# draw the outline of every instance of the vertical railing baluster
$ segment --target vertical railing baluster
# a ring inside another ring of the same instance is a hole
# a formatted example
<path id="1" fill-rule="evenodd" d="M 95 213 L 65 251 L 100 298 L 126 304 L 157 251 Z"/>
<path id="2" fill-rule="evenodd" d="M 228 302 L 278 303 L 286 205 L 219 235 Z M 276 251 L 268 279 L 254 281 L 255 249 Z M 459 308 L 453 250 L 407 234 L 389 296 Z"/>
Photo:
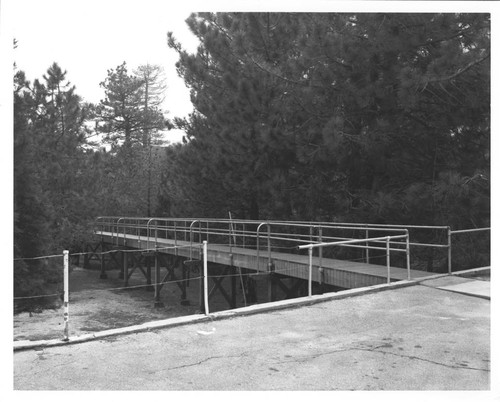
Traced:
<path id="1" fill-rule="evenodd" d="M 390 281 L 390 239 L 389 235 L 386 239 L 386 256 L 387 274 L 387 282 L 389 285 Z"/>

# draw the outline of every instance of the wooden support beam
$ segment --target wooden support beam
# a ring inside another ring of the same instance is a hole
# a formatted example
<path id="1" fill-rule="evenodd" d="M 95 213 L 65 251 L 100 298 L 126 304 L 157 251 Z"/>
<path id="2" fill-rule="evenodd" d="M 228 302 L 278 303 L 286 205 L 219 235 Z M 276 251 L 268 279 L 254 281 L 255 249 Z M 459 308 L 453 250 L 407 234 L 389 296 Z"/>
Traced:
<path id="1" fill-rule="evenodd" d="M 325 275 L 324 268 L 319 268 L 319 273 L 320 281 L 318 285 L 319 291 L 320 295 L 321 294 L 325 293 L 325 287 L 326 289 L 325 282 Z M 314 282 L 313 284 L 313 290 L 314 288 Z"/>
<path id="2" fill-rule="evenodd" d="M 105 244 L 102 240 L 101 242 L 101 249 L 100 260 L 101 264 L 100 273 L 100 279 L 107 279 L 107 275 L 105 265 L 105 254 L 104 256 L 105 248 Z"/>
<path id="3" fill-rule="evenodd" d="M 275 268 L 274 263 L 270 262 L 272 263 L 269 266 L 269 272 L 267 277 L 268 293 L 268 301 L 271 302 L 276 300 L 276 287 L 275 272 L 274 274 Z"/>
<path id="4" fill-rule="evenodd" d="M 89 263 L 93 260 L 100 261 L 100 258 L 98 254 L 98 251 L 101 246 L 101 242 L 98 242 L 93 245 L 91 243 L 87 243 L 85 248 L 84 261 L 84 266 L 82 266 L 86 269 L 90 268 Z"/>
<path id="5" fill-rule="evenodd" d="M 189 277 L 190 271 L 189 267 L 185 265 L 181 258 L 180 259 L 177 255 L 175 257 L 179 263 L 182 274 L 181 291 L 181 299 L 180 304 L 183 305 L 190 305 L 190 302 L 187 297 L 187 288 L 189 285 Z"/>
<path id="6" fill-rule="evenodd" d="M 128 281 L 129 277 L 128 272 L 128 254 L 129 253 L 125 252 L 123 254 L 123 272 L 124 286 L 127 287 L 128 285 Z"/>
<path id="7" fill-rule="evenodd" d="M 131 269 L 128 269 L 130 267 L 127 265 L 127 270 L 125 275 L 124 273 L 125 285 L 126 286 L 128 286 L 128 282 L 130 278 L 136 269 L 138 269 L 141 271 L 145 278 L 147 278 L 147 273 L 144 269 L 141 263 L 143 263 L 145 258 L 142 253 L 128 253 L 129 255 L 129 260 L 131 260 Z"/>
<path id="8" fill-rule="evenodd" d="M 204 286 L 203 275 L 200 275 L 199 284 L 199 290 L 200 288 L 199 295 L 199 306 L 200 312 L 204 312 L 205 310 L 205 304 L 204 299 L 205 301 L 204 292 Z M 208 270 L 209 266 L 208 268 L 207 266 L 207 272 Z"/>
<path id="9" fill-rule="evenodd" d="M 245 290 L 247 304 L 253 304 L 257 303 L 257 292 L 256 288 L 255 281 L 253 278 L 248 275 L 246 275 L 246 280 L 244 281 L 245 285 L 244 292 Z"/>
<path id="10" fill-rule="evenodd" d="M 109 261 L 113 261 L 116 267 L 116 268 L 120 268 L 121 264 L 119 248 L 116 246 L 110 246 L 108 249 L 108 251 L 113 250 L 115 250 L 115 252 L 112 252 L 106 255 L 109 255 Z"/>
<path id="11" fill-rule="evenodd" d="M 120 260 L 119 273 L 118 278 L 120 279 L 124 279 L 124 259 L 126 258 L 125 255 L 126 254 L 123 250 L 119 252 L 120 256 Z"/>
<path id="12" fill-rule="evenodd" d="M 276 275 L 274 279 L 276 284 L 280 287 L 280 289 L 284 291 L 285 295 L 285 299 L 289 299 L 294 298 L 299 296 L 298 293 L 301 287 L 307 286 L 307 281 L 306 281 L 302 279 L 290 277 L 292 281 L 292 286 L 288 287 L 285 283 L 283 283 L 282 279 L 288 279 L 286 278 L 280 278 L 282 277 Z"/>
<path id="13" fill-rule="evenodd" d="M 237 278 L 235 274 L 236 270 L 236 267 L 232 266 L 231 267 L 231 273 L 232 271 L 231 280 L 231 301 L 230 306 L 232 309 L 236 308 L 237 302 Z"/>
<path id="14" fill-rule="evenodd" d="M 164 307 L 164 304 L 161 302 L 160 297 L 160 269 L 158 253 L 155 253 L 154 261 L 155 263 L 155 281 L 154 285 L 155 297 L 154 307 L 157 308 Z"/>
<path id="15" fill-rule="evenodd" d="M 148 285 L 146 288 L 146 290 L 150 291 L 154 290 L 153 287 L 152 285 L 151 287 L 152 282 L 151 273 L 151 256 L 149 255 L 147 255 L 143 258 L 145 258 L 146 272 L 145 277 L 146 275 L 146 284 Z M 159 255 L 157 255 L 153 258 L 155 258 L 155 263 L 158 256 Z"/>
<path id="16" fill-rule="evenodd" d="M 226 276 L 230 271 L 231 266 L 227 265 L 229 266 L 225 266 L 224 271 L 223 269 L 222 275 L 216 276 L 209 276 L 209 279 L 212 279 L 213 286 L 211 290 L 209 292 L 208 297 L 209 301 L 210 299 L 218 289 L 222 295 L 230 307 L 231 307 L 232 303 L 232 297 L 228 294 L 224 288 L 223 289 L 222 283 L 226 277 Z"/>

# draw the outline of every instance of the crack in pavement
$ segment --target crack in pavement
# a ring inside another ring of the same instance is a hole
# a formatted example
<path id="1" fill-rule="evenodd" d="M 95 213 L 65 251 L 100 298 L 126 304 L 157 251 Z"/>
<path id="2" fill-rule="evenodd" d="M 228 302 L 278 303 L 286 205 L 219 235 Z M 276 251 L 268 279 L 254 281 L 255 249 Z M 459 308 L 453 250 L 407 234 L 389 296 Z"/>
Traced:
<path id="1" fill-rule="evenodd" d="M 479 371 L 490 372 L 490 369 L 485 369 L 473 367 L 452 365 L 423 358 L 417 357 L 418 356 L 400 354 L 382 350 L 377 350 L 380 348 L 385 347 L 385 344 L 371 348 L 349 347 L 351 348 L 339 349 L 335 350 L 314 355 L 305 356 L 301 358 L 287 360 L 283 360 L 275 363 L 276 364 L 281 364 L 293 362 L 302 362 L 313 359 L 323 356 L 343 352 L 348 352 L 353 350 L 373 352 L 385 354 L 389 354 L 395 356 L 403 358 L 407 358 L 411 360 L 418 360 L 442 366 L 450 368 L 459 369 L 463 369 Z"/>
<path id="2" fill-rule="evenodd" d="M 246 353 L 242 353 L 244 354 L 236 355 L 232 355 L 216 356 L 212 356 L 194 363 L 177 366 L 171 367 L 162 370 L 158 370 L 154 372 L 167 371 L 173 370 L 200 365 L 208 361 L 213 359 L 228 358 L 240 358 L 246 355 Z"/>
<path id="3" fill-rule="evenodd" d="M 399 354 L 387 351 L 377 350 L 385 345 L 381 345 L 371 349 L 353 348 L 354 349 L 375 352 L 384 354 L 388 354 L 396 356 L 401 357 L 418 360 L 450 368 L 461 369 L 473 370 L 478 371 L 490 372 L 490 369 L 485 369 L 473 367 L 465 366 L 460 366 L 438 362 L 433 360 L 417 357 L 419 356 Z"/>

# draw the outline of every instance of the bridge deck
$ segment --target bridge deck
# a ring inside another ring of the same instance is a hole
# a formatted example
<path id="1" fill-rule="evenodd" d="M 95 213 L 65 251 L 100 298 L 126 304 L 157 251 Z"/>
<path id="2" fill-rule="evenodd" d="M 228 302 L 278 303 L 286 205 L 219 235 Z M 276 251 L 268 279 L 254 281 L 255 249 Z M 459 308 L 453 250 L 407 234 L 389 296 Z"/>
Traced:
<path id="1" fill-rule="evenodd" d="M 307 255 L 292 254 L 272 251 L 270 258 L 267 250 L 260 250 L 259 255 L 255 249 L 208 243 L 207 261 L 211 262 L 226 265 L 267 273 L 269 260 L 273 263 L 275 272 L 287 276 L 304 279 L 308 279 L 309 260 Z M 387 267 L 385 266 L 336 259 L 322 258 L 320 263 L 323 270 L 323 283 L 344 288 L 353 288 L 376 285 L 387 282 Z M 172 254 L 188 258 L 201 259 L 201 248 L 198 243 L 194 244 L 187 241 L 160 238 L 156 239 L 152 237 L 138 236 L 127 234 L 125 239 L 123 234 L 113 234 L 109 232 L 100 231 L 95 233 L 101 236 L 103 242 L 140 249 L 150 249 L 155 247 L 155 241 L 160 253 Z M 391 267 L 390 272 L 391 281 L 408 279 L 408 273 L 406 269 Z M 320 281 L 319 267 L 320 261 L 319 257 L 313 256 L 313 268 L 312 279 L 315 283 Z M 420 278 L 430 275 L 426 272 L 411 269 L 411 278 Z"/>

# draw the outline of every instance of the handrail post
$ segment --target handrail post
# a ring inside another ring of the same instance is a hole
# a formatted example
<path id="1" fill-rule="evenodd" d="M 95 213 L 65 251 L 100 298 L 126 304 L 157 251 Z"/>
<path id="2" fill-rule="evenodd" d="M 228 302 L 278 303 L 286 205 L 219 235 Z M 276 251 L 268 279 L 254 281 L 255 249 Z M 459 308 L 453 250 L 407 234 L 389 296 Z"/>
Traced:
<path id="1" fill-rule="evenodd" d="M 193 241 L 193 226 L 197 221 L 199 224 L 199 220 L 193 220 L 190 225 L 189 229 L 190 235 L 190 260 L 192 260 Z M 200 227 L 201 229 L 201 226 Z"/>
<path id="2" fill-rule="evenodd" d="M 138 219 L 135 219 L 137 232 L 138 236 L 138 240 L 139 248 L 142 246 L 140 246 L 141 244 L 141 234 L 140 227 Z"/>
<path id="3" fill-rule="evenodd" d="M 207 240 L 203 241 L 203 267 L 204 295 L 204 299 L 205 315 L 209 316 L 208 294 L 208 260 L 207 253 L 208 255 L 207 244 Z"/>
<path id="4" fill-rule="evenodd" d="M 410 246 L 409 233 L 407 229 L 406 231 L 406 262 L 407 266 L 408 280 L 411 280 L 411 275 L 410 256 Z"/>
<path id="5" fill-rule="evenodd" d="M 318 251 L 319 261 L 319 269 L 322 270 L 322 263 L 323 251 L 323 247 L 319 247 L 319 253 Z M 318 242 L 321 243 L 322 243 L 322 229 L 321 225 L 318 229 Z"/>
<path id="6" fill-rule="evenodd" d="M 175 253 L 176 257 L 178 255 L 177 238 L 177 221 L 174 221 L 174 239 Z"/>
<path id="7" fill-rule="evenodd" d="M 387 283 L 390 284 L 390 238 L 388 235 L 386 238 L 386 257 L 387 275 Z"/>
<path id="8" fill-rule="evenodd" d="M 309 264 L 308 283 L 308 296 L 311 297 L 312 295 L 312 271 L 313 253 L 313 249 L 311 246 L 308 250 L 309 258 Z"/>
<path id="9" fill-rule="evenodd" d="M 448 246 L 448 274 L 451 275 L 452 271 L 452 259 L 451 240 L 451 235 L 452 235 L 450 226 L 447 227 Z"/>
<path id="10" fill-rule="evenodd" d="M 270 270 L 271 264 L 271 231 L 269 223 L 267 224 L 268 232 L 267 230 L 268 240 L 268 271 Z"/>
<path id="11" fill-rule="evenodd" d="M 149 219 L 146 226 L 146 230 L 147 242 L 146 249 L 149 250 L 150 236 L 150 225 L 151 221 L 152 221 L 156 219 L 153 218 Z M 156 239 L 155 237 L 155 241 L 156 243 Z"/>
<path id="12" fill-rule="evenodd" d="M 256 255 L 257 271 L 259 271 L 260 259 L 260 240 L 259 236 L 260 224 L 257 228 L 256 235 Z"/>
<path id="13" fill-rule="evenodd" d="M 366 246 L 366 250 L 365 248 L 366 254 L 365 253 L 366 258 L 366 263 L 369 264 L 370 262 L 369 247 L 368 249 L 369 244 L 368 240 L 365 244 Z M 367 227 L 365 231 L 366 239 L 369 239 L 369 230 Z"/>
<path id="14" fill-rule="evenodd" d="M 69 341 L 69 251 L 64 249 L 63 253 L 64 275 L 64 316 L 63 314 L 64 320 L 64 336 L 63 341 Z"/>
<path id="15" fill-rule="evenodd" d="M 119 243 L 119 230 L 120 222 L 123 218 L 124 217 L 120 217 L 117 222 L 116 224 L 117 228 L 117 240 L 116 244 L 118 247 Z M 124 238 L 125 240 L 125 235 Z"/>
<path id="16" fill-rule="evenodd" d="M 263 222 L 258 225 L 256 232 L 256 247 L 257 245 L 256 253 L 257 271 L 260 271 L 260 229 L 263 225 L 267 225 L 267 223 L 265 222 Z"/>
<path id="17" fill-rule="evenodd" d="M 114 244 L 114 238 L 115 226 L 110 222 L 111 238 L 111 244 Z"/>

